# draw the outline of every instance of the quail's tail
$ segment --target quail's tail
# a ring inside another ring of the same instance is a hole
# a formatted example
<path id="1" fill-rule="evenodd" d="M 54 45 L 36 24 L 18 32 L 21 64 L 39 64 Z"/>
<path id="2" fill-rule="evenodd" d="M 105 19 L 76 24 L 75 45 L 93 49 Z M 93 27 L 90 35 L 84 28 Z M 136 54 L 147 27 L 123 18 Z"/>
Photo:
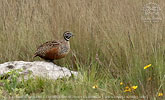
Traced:
<path id="1" fill-rule="evenodd" d="M 34 55 L 32 58 L 33 59 L 39 55 L 35 54 Z"/>

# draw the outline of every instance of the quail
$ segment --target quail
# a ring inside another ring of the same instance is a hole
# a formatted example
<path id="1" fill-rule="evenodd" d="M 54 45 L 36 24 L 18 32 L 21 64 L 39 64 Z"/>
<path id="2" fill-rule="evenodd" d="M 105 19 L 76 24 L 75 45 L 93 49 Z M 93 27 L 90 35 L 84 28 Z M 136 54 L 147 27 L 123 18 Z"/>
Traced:
<path id="1" fill-rule="evenodd" d="M 64 36 L 63 40 L 58 41 L 54 40 L 55 41 L 49 41 L 45 43 L 44 43 L 38 47 L 33 57 L 37 57 L 38 56 L 43 59 L 49 61 L 53 62 L 53 60 L 57 60 L 63 58 L 68 54 L 70 50 L 70 46 L 69 39 L 73 36 L 74 36 L 71 32 L 67 31 L 65 33 L 64 31 L 63 38 Z"/>

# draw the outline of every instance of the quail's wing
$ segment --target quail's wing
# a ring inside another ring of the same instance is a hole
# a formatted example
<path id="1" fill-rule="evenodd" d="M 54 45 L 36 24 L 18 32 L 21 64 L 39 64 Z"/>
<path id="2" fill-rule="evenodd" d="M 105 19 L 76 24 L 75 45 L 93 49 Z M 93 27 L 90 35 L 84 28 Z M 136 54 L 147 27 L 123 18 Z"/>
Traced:
<path id="1" fill-rule="evenodd" d="M 47 52 L 53 48 L 57 48 L 60 44 L 60 42 L 56 41 L 49 41 L 45 43 L 38 47 L 36 53 L 35 54 L 44 56 Z"/>
<path id="2" fill-rule="evenodd" d="M 57 41 L 49 41 L 41 45 L 36 49 L 38 49 L 48 46 L 52 47 L 55 46 L 59 45 L 61 43 Z"/>

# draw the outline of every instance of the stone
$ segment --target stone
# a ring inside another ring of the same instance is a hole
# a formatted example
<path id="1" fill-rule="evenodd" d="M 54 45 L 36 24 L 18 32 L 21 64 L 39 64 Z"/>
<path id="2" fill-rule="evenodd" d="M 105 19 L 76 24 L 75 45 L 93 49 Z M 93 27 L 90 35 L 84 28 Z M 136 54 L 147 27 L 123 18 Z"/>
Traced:
<path id="1" fill-rule="evenodd" d="M 72 71 L 64 67 L 62 67 L 58 66 L 51 62 L 41 61 L 28 62 L 22 61 L 13 61 L 9 62 L 6 62 L 2 64 L 0 64 L 0 73 L 1 77 L 7 73 L 12 71 L 13 70 L 17 70 L 21 69 L 21 71 L 19 72 L 22 76 L 23 74 L 25 79 L 29 78 L 28 77 L 28 75 L 31 71 L 31 74 L 34 78 L 35 76 L 49 78 L 55 80 L 59 78 L 67 78 L 72 76 L 72 75 L 77 77 L 78 73 L 79 72 L 73 71 Z"/>

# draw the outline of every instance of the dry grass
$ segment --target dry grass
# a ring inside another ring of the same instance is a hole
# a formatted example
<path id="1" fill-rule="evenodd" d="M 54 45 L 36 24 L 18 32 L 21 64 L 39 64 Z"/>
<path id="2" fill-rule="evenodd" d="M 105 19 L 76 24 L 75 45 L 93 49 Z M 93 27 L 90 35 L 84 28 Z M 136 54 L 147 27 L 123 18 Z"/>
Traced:
<path id="1" fill-rule="evenodd" d="M 154 95 L 160 91 L 163 93 L 164 89 L 162 85 L 164 81 L 165 69 L 165 21 L 164 19 L 159 22 L 154 23 L 144 22 L 141 18 L 143 14 L 142 10 L 143 6 L 152 0 L 139 0 L 141 1 L 125 0 L 120 1 L 114 0 L 16 0 L 2 0 L 0 3 L 0 47 L 0 62 L 18 60 L 33 61 L 32 57 L 37 46 L 46 41 L 63 38 L 62 37 L 63 32 L 67 30 L 72 31 L 76 36 L 70 40 L 71 44 L 72 52 L 64 59 L 57 62 L 62 65 L 81 70 L 87 74 L 88 80 L 94 82 L 106 80 L 107 82 L 106 86 L 110 88 L 105 91 L 111 92 L 115 95 L 119 94 L 123 95 L 119 86 L 118 88 L 113 81 L 114 85 L 110 85 L 112 79 L 125 82 L 128 85 L 135 84 L 139 86 L 139 88 L 135 94 L 138 95 L 149 95 L 156 96 Z M 162 10 L 161 12 L 162 19 L 165 15 L 163 12 L 165 8 L 164 0 L 160 0 L 154 3 L 158 3 Z M 153 67 L 148 70 L 143 69 L 144 66 L 151 63 Z M 152 80 L 148 83 L 147 79 L 152 76 Z M 116 86 L 115 90 L 112 86 Z"/>

